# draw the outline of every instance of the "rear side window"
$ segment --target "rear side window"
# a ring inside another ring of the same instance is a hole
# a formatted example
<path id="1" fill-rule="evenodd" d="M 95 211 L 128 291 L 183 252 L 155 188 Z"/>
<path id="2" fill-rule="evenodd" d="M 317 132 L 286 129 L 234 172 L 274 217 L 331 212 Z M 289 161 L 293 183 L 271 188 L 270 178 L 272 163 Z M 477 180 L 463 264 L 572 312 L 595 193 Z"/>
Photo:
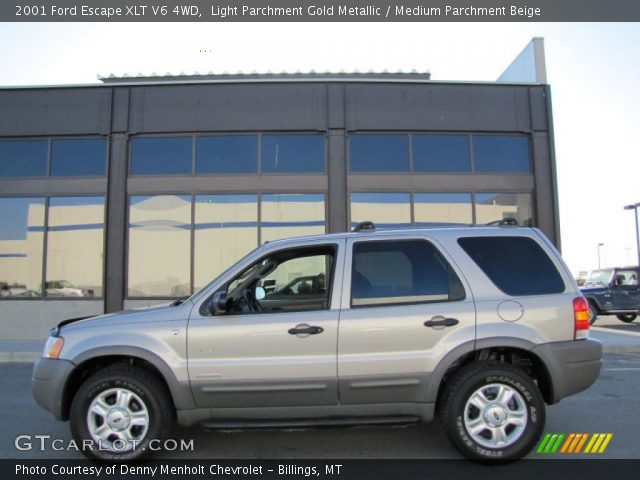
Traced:
<path id="1" fill-rule="evenodd" d="M 352 307 L 359 307 L 462 300 L 465 296 L 464 289 L 459 279 L 446 261 L 432 244 L 423 240 L 405 240 L 403 241 L 379 241 L 359 242 L 354 245 L 352 270 L 351 303 Z"/>
<path id="2" fill-rule="evenodd" d="M 565 289 L 564 283 L 554 264 L 539 244 L 530 238 L 522 237 L 477 237 L 459 238 L 458 243 L 498 288 L 508 295 L 517 296 L 549 294 L 562 293 Z"/>

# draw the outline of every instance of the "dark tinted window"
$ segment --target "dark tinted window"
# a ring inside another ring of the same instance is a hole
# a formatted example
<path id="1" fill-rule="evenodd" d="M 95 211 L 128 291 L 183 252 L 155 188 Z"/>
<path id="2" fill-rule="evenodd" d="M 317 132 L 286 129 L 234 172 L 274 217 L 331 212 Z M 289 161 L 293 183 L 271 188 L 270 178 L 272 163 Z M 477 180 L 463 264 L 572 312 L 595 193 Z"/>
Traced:
<path id="1" fill-rule="evenodd" d="M 324 137 L 320 135 L 262 135 L 262 171 L 268 173 L 325 173 L 325 158 Z"/>
<path id="2" fill-rule="evenodd" d="M 196 140 L 196 173 L 257 173 L 257 160 L 258 156 L 257 147 L 257 137 L 253 135 L 236 135 L 232 136 L 210 136 L 198 137 Z"/>
<path id="3" fill-rule="evenodd" d="M 44 140 L 37 140 L 35 141 L 0 141 L 0 177 L 29 176 L 45 176 L 47 169 L 47 158 L 48 142 Z"/>
<path id="4" fill-rule="evenodd" d="M 354 245 L 352 273 L 351 304 L 356 307 L 446 301 L 463 299 L 465 294 L 459 279 L 433 245 L 423 240 L 407 240 L 405 241 L 382 241 L 360 242 Z"/>
<path id="5" fill-rule="evenodd" d="M 564 282 L 551 260 L 541 247 L 532 239 L 524 237 L 493 237 L 460 238 L 458 243 L 484 272 L 497 287 L 505 293 L 513 296 L 561 293 L 565 290 Z"/>
<path id="6" fill-rule="evenodd" d="M 65 139 L 65 140 L 52 140 L 51 167 L 51 176 L 104 176 L 106 173 L 106 149 L 107 144 L 105 139 Z"/>
<path id="7" fill-rule="evenodd" d="M 350 170 L 354 172 L 409 172 L 409 146 L 408 135 L 367 135 L 351 135 L 349 139 L 350 151 Z"/>
<path id="8" fill-rule="evenodd" d="M 419 172 L 470 172 L 470 158 L 469 137 L 457 135 L 412 135 L 413 165 L 414 171 Z"/>
<path id="9" fill-rule="evenodd" d="M 131 164 L 130 171 L 132 175 L 149 175 L 192 174 L 192 137 L 149 137 L 147 138 L 133 138 L 131 148 Z"/>
<path id="10" fill-rule="evenodd" d="M 528 137 L 521 136 L 481 135 L 483 136 L 473 136 L 475 169 L 477 172 L 498 173 L 515 173 L 530 172 L 530 158 Z"/>

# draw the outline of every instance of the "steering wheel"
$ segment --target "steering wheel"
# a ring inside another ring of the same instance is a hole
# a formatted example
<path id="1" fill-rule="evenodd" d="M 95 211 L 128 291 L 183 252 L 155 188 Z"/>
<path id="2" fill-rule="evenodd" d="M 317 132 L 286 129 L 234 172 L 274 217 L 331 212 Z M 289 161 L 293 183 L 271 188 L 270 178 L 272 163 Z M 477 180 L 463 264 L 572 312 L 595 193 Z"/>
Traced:
<path id="1" fill-rule="evenodd" d="M 250 311 L 262 311 L 262 307 L 256 298 L 254 292 L 247 288 L 243 292 L 243 299 Z"/>

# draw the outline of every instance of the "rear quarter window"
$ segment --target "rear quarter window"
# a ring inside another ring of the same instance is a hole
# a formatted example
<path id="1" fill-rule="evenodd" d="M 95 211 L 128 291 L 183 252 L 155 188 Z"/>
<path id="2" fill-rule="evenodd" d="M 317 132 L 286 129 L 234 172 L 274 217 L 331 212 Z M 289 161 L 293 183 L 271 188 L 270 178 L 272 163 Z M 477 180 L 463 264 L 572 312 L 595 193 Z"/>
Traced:
<path id="1" fill-rule="evenodd" d="M 564 282 L 557 269 L 547 254 L 536 241 L 525 237 L 506 236 L 498 237 L 468 237 L 459 239 L 458 243 L 496 286 L 503 292 L 512 296 L 555 294 L 564 292 L 565 288 Z"/>

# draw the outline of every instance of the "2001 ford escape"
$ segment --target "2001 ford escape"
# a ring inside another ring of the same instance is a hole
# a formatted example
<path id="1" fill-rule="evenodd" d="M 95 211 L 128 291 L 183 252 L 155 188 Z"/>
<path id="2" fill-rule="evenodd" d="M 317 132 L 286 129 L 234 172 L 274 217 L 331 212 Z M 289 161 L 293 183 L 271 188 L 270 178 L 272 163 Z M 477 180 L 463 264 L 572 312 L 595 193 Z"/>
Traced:
<path id="1" fill-rule="evenodd" d="M 76 442 L 86 441 L 101 448 L 84 450 L 89 457 L 128 460 L 146 453 L 149 440 L 166 438 L 175 420 L 182 425 L 205 423 L 210 427 L 301 425 L 427 421 L 439 416 L 451 441 L 466 457 L 514 459 L 526 455 L 538 440 L 545 423 L 545 406 L 583 390 L 595 381 L 601 368 L 602 344 L 588 338 L 589 307 L 555 248 L 538 229 L 499 226 L 398 231 L 366 231 L 273 241 L 255 250 L 192 297 L 166 306 L 66 321 L 54 328 L 32 376 L 35 401 L 62 420 L 69 420 Z"/>

